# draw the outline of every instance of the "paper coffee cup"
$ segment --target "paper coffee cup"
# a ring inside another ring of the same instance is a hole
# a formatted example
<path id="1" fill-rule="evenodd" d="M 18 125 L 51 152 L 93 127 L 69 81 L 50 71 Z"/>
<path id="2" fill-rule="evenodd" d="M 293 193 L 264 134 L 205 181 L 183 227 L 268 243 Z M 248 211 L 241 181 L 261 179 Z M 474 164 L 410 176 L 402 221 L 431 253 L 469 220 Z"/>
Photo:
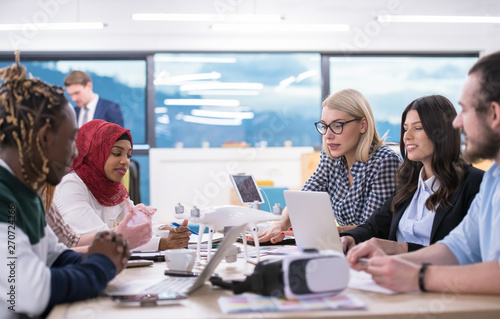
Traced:
<path id="1" fill-rule="evenodd" d="M 195 263 L 196 257 L 196 250 L 190 249 L 173 249 L 165 251 L 165 258 L 167 266 L 169 270 L 184 271 L 191 271 Z"/>

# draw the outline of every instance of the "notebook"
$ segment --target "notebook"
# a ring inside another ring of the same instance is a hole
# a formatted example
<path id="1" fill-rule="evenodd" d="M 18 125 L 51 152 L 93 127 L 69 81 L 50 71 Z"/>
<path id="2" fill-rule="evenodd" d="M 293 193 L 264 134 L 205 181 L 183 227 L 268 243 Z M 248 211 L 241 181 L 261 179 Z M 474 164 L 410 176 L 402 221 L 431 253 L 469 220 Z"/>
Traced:
<path id="1" fill-rule="evenodd" d="M 210 260 L 204 269 L 198 277 L 164 277 L 153 282 L 141 280 L 133 281 L 121 286 L 114 287 L 107 291 L 106 294 L 114 296 L 154 294 L 171 295 L 179 294 L 180 295 L 188 295 L 202 286 L 211 276 L 220 262 L 226 255 L 228 251 L 241 233 L 244 233 L 247 224 L 243 224 L 232 229 L 226 234 L 222 243 L 215 254 Z"/>
<path id="2" fill-rule="evenodd" d="M 343 253 L 342 247 L 331 204 L 329 194 L 325 192 L 297 191 L 285 190 L 284 195 L 297 246 L 301 252 L 308 249 L 315 249 L 319 250 L 332 249 L 337 251 Z"/>

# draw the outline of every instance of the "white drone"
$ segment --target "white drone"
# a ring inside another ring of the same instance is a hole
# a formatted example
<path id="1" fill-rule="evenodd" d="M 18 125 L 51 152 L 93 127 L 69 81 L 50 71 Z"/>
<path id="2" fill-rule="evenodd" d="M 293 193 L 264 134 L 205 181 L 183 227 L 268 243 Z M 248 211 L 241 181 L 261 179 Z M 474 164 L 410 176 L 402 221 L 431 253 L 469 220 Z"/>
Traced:
<path id="1" fill-rule="evenodd" d="M 260 262 L 260 254 L 257 223 L 261 222 L 281 220 L 282 216 L 279 214 L 275 214 L 252 208 L 232 205 L 220 206 L 216 206 L 205 208 L 200 211 L 196 206 L 192 208 L 190 214 L 185 214 L 183 205 L 176 205 L 176 211 L 174 217 L 181 219 L 186 219 L 192 222 L 199 224 L 199 235 L 197 245 L 197 259 L 200 260 L 200 251 L 202 236 L 207 226 L 209 230 L 208 235 L 208 260 L 210 259 L 213 235 L 215 231 L 221 231 L 226 227 L 237 226 L 246 223 L 247 229 L 253 236 L 255 246 L 257 250 L 257 262 Z M 246 233 L 242 235 L 245 257 L 248 261 Z"/>
<path id="2" fill-rule="evenodd" d="M 209 230 L 208 247 L 208 259 L 210 259 L 213 235 L 215 231 L 222 231 L 225 227 L 238 226 L 247 223 L 247 229 L 253 236 L 255 246 L 257 250 L 257 262 L 260 262 L 260 254 L 257 223 L 271 221 L 277 221 L 282 219 L 281 213 L 282 209 L 279 204 L 275 204 L 271 213 L 257 209 L 263 201 L 255 181 L 251 175 L 239 174 L 230 176 L 239 198 L 242 203 L 251 205 L 247 207 L 233 205 L 215 206 L 199 209 L 195 206 L 191 209 L 190 213 L 185 213 L 182 205 L 178 204 L 175 209 L 175 213 L 174 217 L 181 219 L 186 219 L 192 222 L 199 224 L 199 234 L 197 246 L 197 260 L 200 261 L 200 251 L 202 236 L 207 226 Z M 248 259 L 246 234 L 242 234 L 242 238 L 244 246 L 244 250 L 246 261 Z"/>

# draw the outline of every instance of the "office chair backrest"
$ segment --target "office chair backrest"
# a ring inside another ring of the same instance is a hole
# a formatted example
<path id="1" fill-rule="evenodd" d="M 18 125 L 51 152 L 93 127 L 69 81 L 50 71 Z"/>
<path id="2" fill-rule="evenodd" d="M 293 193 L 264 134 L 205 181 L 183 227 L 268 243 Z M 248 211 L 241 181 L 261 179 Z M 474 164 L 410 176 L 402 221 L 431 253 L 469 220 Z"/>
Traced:
<path id="1" fill-rule="evenodd" d="M 141 203 L 140 188 L 140 183 L 139 164 L 136 160 L 132 159 L 131 158 L 129 170 L 130 174 L 129 181 L 129 186 L 128 190 L 129 190 L 130 199 L 136 204 Z"/>

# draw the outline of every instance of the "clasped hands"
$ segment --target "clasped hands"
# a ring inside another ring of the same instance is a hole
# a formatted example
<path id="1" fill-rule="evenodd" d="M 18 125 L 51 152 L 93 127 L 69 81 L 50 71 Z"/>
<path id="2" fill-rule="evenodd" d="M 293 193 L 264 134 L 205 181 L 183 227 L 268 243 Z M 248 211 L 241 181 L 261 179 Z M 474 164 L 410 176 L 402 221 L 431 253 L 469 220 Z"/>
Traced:
<path id="1" fill-rule="evenodd" d="M 112 261 L 115 266 L 117 275 L 125 268 L 127 263 L 130 256 L 130 251 L 127 242 L 122 235 L 111 231 L 104 231 L 96 234 L 93 244 L 89 246 L 88 251 L 83 258 L 85 259 L 88 255 L 93 254 L 101 254 L 106 256 Z"/>

